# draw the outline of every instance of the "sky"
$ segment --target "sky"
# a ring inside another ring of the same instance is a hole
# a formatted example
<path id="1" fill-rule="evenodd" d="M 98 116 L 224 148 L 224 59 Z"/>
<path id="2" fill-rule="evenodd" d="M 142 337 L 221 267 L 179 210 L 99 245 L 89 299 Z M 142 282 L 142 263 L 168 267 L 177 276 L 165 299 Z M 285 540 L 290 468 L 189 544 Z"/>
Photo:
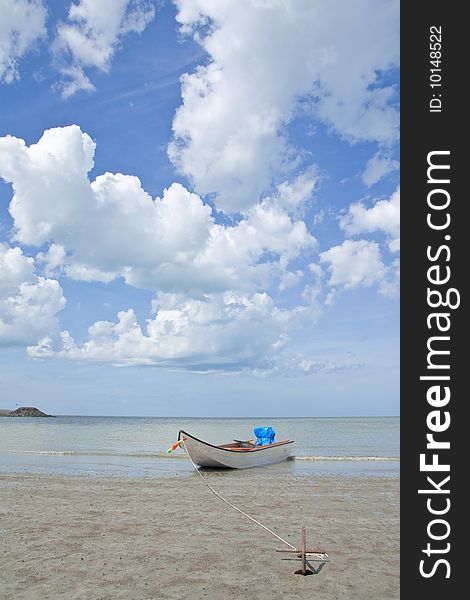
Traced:
<path id="1" fill-rule="evenodd" d="M 56 414 L 179 416 L 324 416 L 397 415 L 399 411 L 399 3 L 395 0 L 165 0 L 0 0 L 0 367 L 0 407 L 34 406 Z"/>

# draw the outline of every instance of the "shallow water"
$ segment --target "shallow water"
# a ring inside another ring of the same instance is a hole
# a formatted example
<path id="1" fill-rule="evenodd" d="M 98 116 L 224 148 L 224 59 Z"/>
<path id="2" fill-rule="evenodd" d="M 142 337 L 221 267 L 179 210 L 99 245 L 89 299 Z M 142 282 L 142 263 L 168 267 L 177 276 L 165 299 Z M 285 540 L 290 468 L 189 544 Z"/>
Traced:
<path id="1" fill-rule="evenodd" d="M 278 475 L 334 474 L 339 475 L 384 475 L 397 476 L 399 472 L 399 417 L 315 418 L 267 418 L 263 419 L 221 418 L 102 417 L 61 416 L 53 418 L 0 418 L 0 472 L 29 472 L 146 477 L 181 475 L 190 475 L 194 470 L 181 449 L 168 455 L 165 450 L 176 441 L 179 429 L 183 429 L 200 438 L 215 444 L 227 442 L 234 438 L 245 439 L 252 437 L 253 427 L 269 424 L 277 431 L 276 439 L 294 439 L 294 459 L 281 464 L 262 468 Z M 243 471 L 244 476 L 255 475 L 258 470 Z"/>

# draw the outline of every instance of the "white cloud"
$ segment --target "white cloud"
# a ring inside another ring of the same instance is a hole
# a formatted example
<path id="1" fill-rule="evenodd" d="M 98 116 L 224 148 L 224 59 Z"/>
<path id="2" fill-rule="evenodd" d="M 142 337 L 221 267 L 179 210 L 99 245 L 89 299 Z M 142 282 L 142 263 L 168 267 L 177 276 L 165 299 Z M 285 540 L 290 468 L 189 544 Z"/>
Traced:
<path id="1" fill-rule="evenodd" d="M 355 241 L 349 240 L 345 240 L 342 244 L 331 248 L 327 251 L 320 253 L 320 261 L 328 266 L 330 273 L 330 279 L 328 283 L 331 286 L 344 286 L 345 289 L 358 287 L 360 285 L 369 286 L 383 279 L 385 274 L 385 267 L 382 261 L 378 243 L 362 240 Z"/>
<path id="2" fill-rule="evenodd" d="M 0 0 L 0 82 L 11 83 L 19 78 L 18 61 L 33 47 L 37 40 L 46 34 L 45 24 L 46 18 L 46 10 L 41 0 Z"/>
<path id="3" fill-rule="evenodd" d="M 68 97 L 81 90 L 91 91 L 95 88 L 85 71 L 91 69 L 95 69 L 105 72 L 109 71 L 112 59 L 124 36 L 130 33 L 141 33 L 155 15 L 154 5 L 148 0 L 79 0 L 77 4 L 71 3 L 66 23 L 59 23 L 57 30 L 57 35 L 54 44 L 54 51 L 61 73 L 64 78 L 60 85 L 63 97 Z"/>
<path id="4" fill-rule="evenodd" d="M 280 279 L 279 288 L 282 291 L 290 287 L 298 284 L 302 278 L 304 274 L 301 270 L 294 272 L 290 271 L 282 274 Z"/>
<path id="5" fill-rule="evenodd" d="M 36 357 L 60 356 L 74 360 L 126 365 L 146 364 L 193 370 L 254 371 L 267 374 L 294 373 L 297 363 L 299 373 L 312 372 L 313 364 L 299 355 L 294 361 L 285 347 L 289 333 L 302 326 L 313 323 L 320 313 L 318 291 L 309 288 L 298 306 L 280 310 L 265 288 L 291 285 L 304 277 L 301 269 L 290 270 L 290 262 L 316 249 L 316 241 L 308 232 L 304 222 L 292 216 L 310 196 L 314 182 L 303 177 L 282 184 L 273 194 L 248 211 L 245 217 L 233 225 L 216 223 L 210 207 L 179 184 L 172 184 L 161 197 L 154 200 L 144 191 L 137 177 L 107 173 L 90 182 L 87 175 L 93 164 L 95 143 L 76 126 L 46 131 L 38 143 L 28 147 L 23 141 L 10 136 L 0 139 L 0 174 L 14 189 L 9 211 L 14 219 L 14 237 L 20 243 L 47 248 L 38 253 L 37 260 L 47 274 L 92 281 L 106 282 L 120 275 L 128 284 L 159 291 L 154 306 L 155 317 L 140 325 L 132 309 L 119 313 L 117 322 L 97 322 L 90 327 L 88 341 L 77 344 L 68 332 L 63 332 L 60 346 L 48 331 L 38 343 L 30 344 L 29 355 Z"/>
<path id="6" fill-rule="evenodd" d="M 153 304 L 155 317 L 147 320 L 144 326 L 140 325 L 132 309 L 120 312 L 116 322 L 98 321 L 89 328 L 87 341 L 78 345 L 67 331 L 61 333 L 61 344 L 57 347 L 49 336 L 27 349 L 31 357 L 42 358 L 56 356 L 78 361 L 92 361 L 124 366 L 139 365 L 151 365 L 202 371 L 255 371 L 259 374 L 279 374 L 287 369 L 293 374 L 293 358 L 283 352 L 288 332 L 297 327 L 307 315 L 311 319 L 318 315 L 318 308 L 306 305 L 293 310 L 280 310 L 269 295 L 262 293 L 247 295 L 234 292 L 206 295 L 198 299 L 192 299 L 180 294 L 159 294 Z M 297 355 L 298 374 L 312 371 L 314 363 Z"/>
<path id="7" fill-rule="evenodd" d="M 337 134 L 351 141 L 371 140 L 386 144 L 396 141 L 398 134 L 398 112 L 389 104 L 395 90 L 380 83 L 380 75 L 398 63 L 398 2 L 367 0 L 337 2 L 297 0 L 241 0 L 237 2 L 204 0 L 177 0 L 179 22 L 184 33 L 192 35 L 208 53 L 209 63 L 182 77 L 182 106 L 178 109 L 173 122 L 174 140 L 169 147 L 169 156 L 181 171 L 190 178 L 198 194 L 216 194 L 217 206 L 227 212 L 243 211 L 254 205 L 273 183 L 279 183 L 301 160 L 303 156 L 289 143 L 285 127 L 299 111 L 299 98 L 315 117 L 328 124 Z"/>
<path id="8" fill-rule="evenodd" d="M 398 187 L 389 200 L 378 200 L 372 208 L 368 208 L 361 202 L 350 205 L 348 213 L 341 218 L 340 223 L 341 228 L 349 235 L 354 235 L 378 231 L 382 231 L 388 235 L 389 239 L 389 249 L 393 252 L 398 251 L 400 247 L 400 191 Z"/>
<path id="9" fill-rule="evenodd" d="M 314 189 L 315 177 L 305 174 L 280 184 L 271 195 L 246 212 L 245 217 L 230 225 L 217 223 L 210 207 L 179 184 L 171 185 L 160 198 L 152 199 L 142 187 L 138 177 L 107 173 L 90 182 L 88 174 L 94 164 L 95 142 L 77 126 L 47 130 L 38 142 L 28 147 L 23 140 L 8 136 L 0 139 L 0 175 L 14 187 L 10 210 L 14 223 L 13 238 L 20 243 L 41 248 L 36 260 L 48 277 L 64 276 L 78 280 L 107 282 L 121 276 L 128 284 L 157 291 L 156 314 L 143 325 L 139 324 L 132 309 L 120 313 L 117 322 L 97 322 L 90 328 L 88 342 L 77 343 L 64 331 L 60 347 L 48 330 L 53 329 L 61 293 L 56 280 L 44 279 L 45 285 L 60 291 L 49 313 L 48 326 L 40 326 L 44 338 L 37 344 L 37 335 L 28 352 L 33 356 L 54 356 L 124 365 L 145 364 L 204 370 L 250 370 L 259 374 L 305 373 L 328 368 L 326 364 L 293 353 L 287 348 L 289 335 L 297 329 L 311 326 L 320 314 L 323 269 L 310 260 L 318 245 L 298 215 Z M 377 243 L 346 240 L 344 244 L 321 254 L 320 261 L 330 272 L 329 287 L 346 288 L 377 283 L 380 293 L 392 294 L 393 283 L 388 268 L 383 265 Z M 282 290 L 301 282 L 304 288 L 297 303 L 281 310 L 266 290 Z M 34 282 L 43 280 L 34 275 Z"/>
<path id="10" fill-rule="evenodd" d="M 40 250 L 35 260 L 17 248 L 1 245 L 0 335 L 4 343 L 29 344 L 29 355 L 122 365 L 155 365 L 181 369 L 291 375 L 340 368 L 333 364 L 292 352 L 291 336 L 314 323 L 319 316 L 327 273 L 330 299 L 341 289 L 375 285 L 382 294 L 393 295 L 398 279 L 398 263 L 385 267 L 377 243 L 348 240 L 316 257 L 317 243 L 303 222 L 320 178 L 315 168 L 304 169 L 306 154 L 292 145 L 286 126 L 300 113 L 305 111 L 350 142 L 373 140 L 383 148 L 397 139 L 397 112 L 389 102 L 394 91 L 381 83 L 381 73 L 397 64 L 397 2 L 360 0 L 355 3 L 299 0 L 178 0 L 178 19 L 185 33 L 193 35 L 208 53 L 208 62 L 183 78 L 183 102 L 174 119 L 174 140 L 168 151 L 173 161 L 192 180 L 196 193 L 191 193 L 180 184 L 169 185 L 160 198 L 151 198 L 137 177 L 107 172 L 90 181 L 89 174 L 94 165 L 95 142 L 77 126 L 50 129 L 32 146 L 10 135 L 0 139 L 0 176 L 14 188 L 10 208 L 14 227 L 11 240 Z M 143 31 L 154 15 L 154 3 L 146 0 L 74 0 L 65 23 L 59 23 L 53 49 L 64 97 L 82 90 L 93 91 L 92 72 L 108 72 L 115 54 L 127 33 Z M 74 340 L 68 331 L 57 337 L 57 315 L 65 303 L 57 277 L 104 284 L 121 277 L 127 284 L 156 292 L 152 317 L 140 323 L 132 307 L 119 313 L 116 320 L 94 322 L 85 342 Z M 348 235 L 381 230 L 389 236 L 392 250 L 398 242 L 393 224 L 395 197 L 369 209 L 362 204 L 352 205 L 341 223 Z M 7 54 L 4 80 L 16 78 L 16 61 L 41 33 Z M 243 214 L 231 221 L 213 211 L 202 196 L 214 193 L 216 208 Z M 386 166 L 371 167 L 366 183 Z M 14 5 L 40 8 L 40 2 L 18 2 Z M 312 221 L 319 223 L 325 214 L 320 208 Z M 277 304 L 275 295 L 285 290 L 280 299 L 290 305 Z"/>
<path id="11" fill-rule="evenodd" d="M 399 169 L 399 162 L 380 152 L 378 152 L 367 162 L 366 167 L 362 175 L 362 179 L 367 187 L 370 187 L 387 175 Z"/>
<path id="12" fill-rule="evenodd" d="M 308 267 L 311 273 L 312 273 L 318 278 L 323 276 L 323 271 L 322 267 L 318 264 L 314 263 L 312 263 L 308 265 Z"/>
<path id="13" fill-rule="evenodd" d="M 329 305 L 333 304 L 339 290 L 346 290 L 356 288 L 360 286 L 369 287 L 373 285 L 377 285 L 378 292 L 382 295 L 393 298 L 397 296 L 399 285 L 399 259 L 395 259 L 389 267 L 384 264 L 378 243 L 364 240 L 346 240 L 342 243 L 320 254 L 320 261 L 326 265 L 330 274 L 328 285 L 332 288 L 326 298 L 325 304 Z"/>
<path id="14" fill-rule="evenodd" d="M 37 276 L 34 271 L 35 265 L 33 258 L 25 256 L 20 248 L 10 246 L 4 243 L 0 243 L 0 345 L 20 345 L 37 343 L 39 339 L 57 326 L 56 314 L 64 308 L 66 302 L 59 284 L 56 280 Z"/>
<path id="15" fill-rule="evenodd" d="M 387 269 L 386 275 L 380 283 L 378 289 L 379 293 L 387 297 L 392 298 L 396 298 L 398 297 L 400 282 L 400 259 L 395 259 L 392 263 Z"/>
<path id="16" fill-rule="evenodd" d="M 57 244 L 51 244 L 47 252 L 43 253 L 42 252 L 37 255 L 36 258 L 37 263 L 43 265 L 43 269 L 46 275 L 50 276 L 51 275 L 62 267 L 66 259 L 66 252 L 64 247 Z"/>
<path id="17" fill-rule="evenodd" d="M 288 271 L 291 260 L 315 248 L 317 242 L 308 232 L 304 222 L 289 214 L 282 206 L 287 203 L 291 208 L 307 196 L 313 184 L 302 178 L 294 181 L 292 191 L 285 182 L 276 193 L 249 211 L 244 219 L 232 226 L 216 224 L 210 207 L 179 184 L 174 184 L 164 191 L 163 197 L 153 200 L 142 187 L 138 178 L 121 174 L 104 173 L 90 183 L 87 172 L 93 167 L 95 143 L 76 126 L 47 130 L 38 143 L 27 147 L 22 140 L 9 136 L 0 139 L 0 176 L 12 184 L 14 193 L 10 206 L 15 228 L 15 239 L 20 243 L 37 246 L 51 243 L 49 250 L 37 256 L 49 274 L 55 269 L 75 279 L 105 281 L 121 276 L 131 285 L 158 290 L 196 292 L 208 292 L 241 289 L 253 291 L 268 286 L 270 281 Z"/>
<path id="18" fill-rule="evenodd" d="M 278 357 L 276 361 L 271 368 L 261 369 L 255 369 L 254 374 L 263 377 L 270 377 L 278 375 L 286 377 L 295 377 L 301 375 L 305 375 L 322 372 L 329 373 L 340 372 L 364 367 L 365 362 L 349 360 L 324 360 L 320 361 L 305 357 L 301 355 L 291 354 L 292 355 Z"/>
<path id="19" fill-rule="evenodd" d="M 310 171 L 306 171 L 291 180 L 286 180 L 278 185 L 276 191 L 272 197 L 272 201 L 279 207 L 293 213 L 297 213 L 302 210 L 306 204 L 312 197 L 315 186 L 319 178 Z"/>

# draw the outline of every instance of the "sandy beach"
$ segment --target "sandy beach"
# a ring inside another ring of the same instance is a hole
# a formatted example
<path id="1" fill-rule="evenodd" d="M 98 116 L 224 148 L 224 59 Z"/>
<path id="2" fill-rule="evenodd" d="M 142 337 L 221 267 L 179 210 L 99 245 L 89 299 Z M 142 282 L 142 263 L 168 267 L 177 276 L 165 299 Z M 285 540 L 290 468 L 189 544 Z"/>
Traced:
<path id="1" fill-rule="evenodd" d="M 283 545 L 212 495 L 197 476 L 173 478 L 99 478 L 27 474 L 0 476 L 0 580 L 1 600 L 44 599 L 98 600 L 205 599 L 221 600 L 306 598 L 375 600 L 399 598 L 399 479 L 394 477 L 299 477 L 235 476 L 225 473 L 206 475 L 211 484 L 223 495 L 293 544 L 299 543 L 301 524 L 307 527 L 309 545 L 326 549 L 332 561 L 319 574 L 306 577 L 292 574 L 298 563 L 284 560 L 274 550 Z"/>

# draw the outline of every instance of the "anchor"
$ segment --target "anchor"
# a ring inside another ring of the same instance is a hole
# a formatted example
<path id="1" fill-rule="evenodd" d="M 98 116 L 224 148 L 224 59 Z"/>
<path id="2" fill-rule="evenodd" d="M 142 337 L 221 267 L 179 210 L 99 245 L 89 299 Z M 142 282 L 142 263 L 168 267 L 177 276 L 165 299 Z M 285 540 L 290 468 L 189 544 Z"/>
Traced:
<path id="1" fill-rule="evenodd" d="M 302 526 L 300 549 L 276 549 L 277 552 L 296 554 L 296 557 L 282 559 L 285 560 L 301 560 L 301 568 L 295 571 L 295 574 L 300 574 L 304 576 L 315 574 L 318 574 L 327 562 L 330 562 L 326 550 L 307 549 L 306 544 L 306 528 Z M 317 569 L 310 564 L 312 562 L 316 562 L 320 563 Z"/>

